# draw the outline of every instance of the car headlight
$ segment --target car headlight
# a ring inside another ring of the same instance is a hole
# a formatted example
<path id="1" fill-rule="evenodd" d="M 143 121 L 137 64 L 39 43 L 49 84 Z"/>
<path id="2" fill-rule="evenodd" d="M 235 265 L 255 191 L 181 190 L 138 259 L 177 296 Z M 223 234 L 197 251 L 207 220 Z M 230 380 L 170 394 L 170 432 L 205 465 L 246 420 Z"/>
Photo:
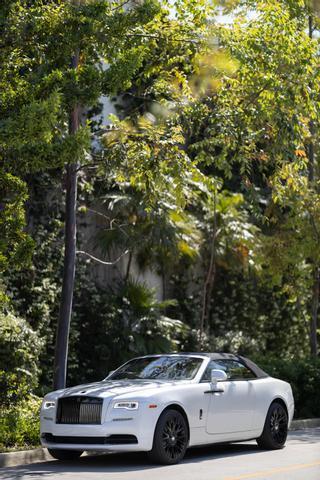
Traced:
<path id="1" fill-rule="evenodd" d="M 133 410 L 137 410 L 139 407 L 139 403 L 135 401 L 131 401 L 133 402 L 117 402 L 115 403 L 113 408 L 120 409 Z"/>
<path id="2" fill-rule="evenodd" d="M 45 410 L 50 409 L 55 407 L 56 402 L 54 401 L 46 401 L 44 400 L 42 404 L 42 409 Z"/>

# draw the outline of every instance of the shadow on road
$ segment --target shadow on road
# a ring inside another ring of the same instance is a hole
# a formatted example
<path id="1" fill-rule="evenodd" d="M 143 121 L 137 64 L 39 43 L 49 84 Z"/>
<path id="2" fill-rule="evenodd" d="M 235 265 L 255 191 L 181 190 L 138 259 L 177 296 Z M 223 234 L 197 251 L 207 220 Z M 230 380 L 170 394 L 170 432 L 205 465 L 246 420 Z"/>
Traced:
<path id="1" fill-rule="evenodd" d="M 0 480 L 31 479 L 50 479 L 51 474 L 56 477 L 68 473 L 73 474 L 76 479 L 78 473 L 84 476 L 88 472 L 88 479 L 91 473 L 99 473 L 103 474 L 110 473 L 143 472 L 152 474 L 152 469 L 166 469 L 167 467 L 152 464 L 145 453 L 123 453 L 119 454 L 101 454 L 84 456 L 77 460 L 72 462 L 61 462 L 56 460 L 17 467 L 11 467 L 0 469 Z M 255 454 L 260 455 L 269 454 L 259 449 L 255 442 L 248 442 L 248 443 L 213 445 L 202 447 L 197 447 L 189 449 L 182 463 L 184 465 L 201 463 L 209 460 L 220 459 L 225 459 L 238 456 Z M 289 445 L 307 443 L 311 444 L 318 443 L 320 439 L 320 428 L 289 433 Z M 179 468 L 179 466 L 174 466 L 169 468 Z"/>
<path id="2" fill-rule="evenodd" d="M 53 461 L 38 463 L 17 467 L 12 467 L 0 469 L 0 480 L 27 479 L 29 476 L 35 478 L 50 478 L 50 474 L 81 473 L 83 476 L 86 472 L 91 473 L 121 473 L 139 471 L 151 471 L 156 468 L 167 468 L 166 466 L 156 465 L 152 464 L 145 453 L 123 453 L 119 454 L 104 454 L 84 456 L 75 461 L 63 462 L 53 460 Z M 182 463 L 185 464 L 192 463 L 196 463 L 217 458 L 225 458 L 256 453 L 262 451 L 254 444 L 230 444 L 228 445 L 217 445 L 193 448 L 189 449 Z"/>

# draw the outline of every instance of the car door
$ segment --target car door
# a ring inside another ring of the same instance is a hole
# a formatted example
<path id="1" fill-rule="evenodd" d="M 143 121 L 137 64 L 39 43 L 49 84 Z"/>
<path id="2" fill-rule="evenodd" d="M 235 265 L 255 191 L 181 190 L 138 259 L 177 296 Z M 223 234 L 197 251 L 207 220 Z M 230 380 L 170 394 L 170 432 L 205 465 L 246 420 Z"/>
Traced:
<path id="1" fill-rule="evenodd" d="M 208 389 L 206 392 L 210 397 L 206 423 L 206 430 L 209 435 L 220 435 L 224 434 L 250 431 L 254 427 L 253 423 L 256 400 L 256 396 L 254 383 L 256 376 L 251 370 L 239 361 L 230 359 L 222 360 L 218 359 L 210 362 L 203 377 L 202 381 L 208 381 L 211 377 L 211 369 L 219 369 L 225 371 L 228 377 L 227 381 L 219 382 L 214 390 L 210 382 L 208 384 Z"/>

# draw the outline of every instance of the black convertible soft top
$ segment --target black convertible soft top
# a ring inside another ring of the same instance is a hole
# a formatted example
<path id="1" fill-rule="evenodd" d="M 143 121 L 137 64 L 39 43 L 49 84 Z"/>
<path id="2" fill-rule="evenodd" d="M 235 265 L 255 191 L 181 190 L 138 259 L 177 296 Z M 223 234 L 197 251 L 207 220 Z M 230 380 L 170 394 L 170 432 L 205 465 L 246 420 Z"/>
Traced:
<path id="1" fill-rule="evenodd" d="M 178 353 L 164 354 L 162 355 L 179 355 L 184 356 L 182 355 L 190 356 L 195 355 L 199 356 L 208 357 L 213 360 L 226 359 L 235 360 L 239 361 L 249 368 L 256 376 L 258 378 L 266 378 L 270 376 L 257 365 L 249 359 L 245 357 L 239 355 L 227 353 L 218 352 L 214 353 L 204 352 L 176 352 Z M 149 356 L 155 356 L 154 354 Z"/>
<path id="2" fill-rule="evenodd" d="M 257 378 L 265 378 L 269 376 L 265 371 L 264 371 L 257 365 L 249 359 L 245 357 L 238 355 L 226 353 L 207 353 L 206 356 L 208 356 L 214 360 L 215 359 L 232 359 L 240 361 L 242 363 L 250 369 L 255 374 Z"/>

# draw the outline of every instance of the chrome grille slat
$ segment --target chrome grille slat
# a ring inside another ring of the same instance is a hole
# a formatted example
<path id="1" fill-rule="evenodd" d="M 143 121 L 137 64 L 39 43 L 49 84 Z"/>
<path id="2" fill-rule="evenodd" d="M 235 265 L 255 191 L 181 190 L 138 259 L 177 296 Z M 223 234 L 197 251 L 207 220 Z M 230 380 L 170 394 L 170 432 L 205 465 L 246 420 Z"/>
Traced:
<path id="1" fill-rule="evenodd" d="M 103 399 L 94 397 L 82 396 L 70 396 L 70 397 L 59 398 L 58 405 L 56 423 L 61 424 L 101 424 L 101 419 Z"/>

